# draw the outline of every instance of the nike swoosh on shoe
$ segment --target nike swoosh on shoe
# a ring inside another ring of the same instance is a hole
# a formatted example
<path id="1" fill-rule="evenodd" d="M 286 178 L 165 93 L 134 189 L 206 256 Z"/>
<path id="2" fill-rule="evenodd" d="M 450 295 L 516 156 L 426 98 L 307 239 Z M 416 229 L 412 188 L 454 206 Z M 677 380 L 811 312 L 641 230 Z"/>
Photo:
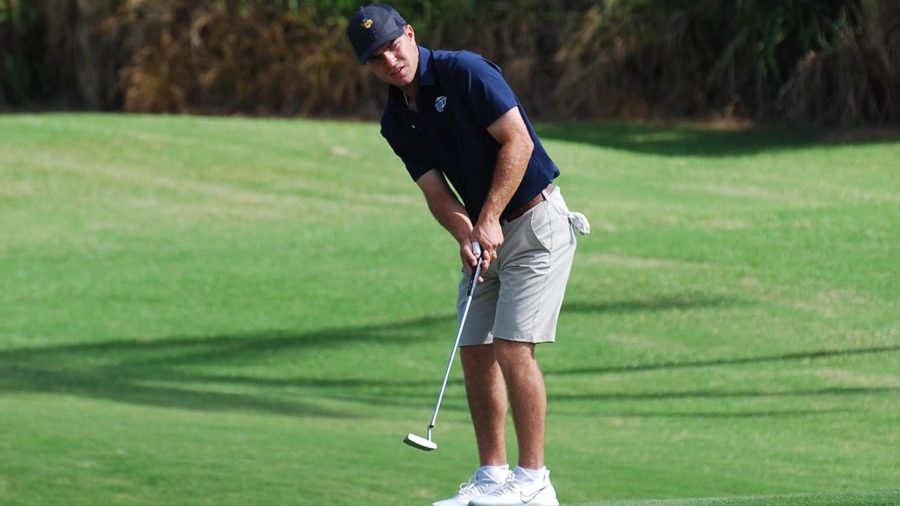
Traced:
<path id="1" fill-rule="evenodd" d="M 548 487 L 545 485 L 539 489 L 531 494 L 525 494 L 524 491 L 520 491 L 520 498 L 523 503 L 527 504 L 534 500 L 538 494 Z"/>

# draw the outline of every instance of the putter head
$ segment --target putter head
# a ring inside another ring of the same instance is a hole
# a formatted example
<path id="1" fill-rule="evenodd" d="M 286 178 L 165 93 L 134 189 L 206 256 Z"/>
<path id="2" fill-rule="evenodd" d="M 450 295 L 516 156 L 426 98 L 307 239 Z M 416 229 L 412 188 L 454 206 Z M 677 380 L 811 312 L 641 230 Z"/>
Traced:
<path id="1" fill-rule="evenodd" d="M 432 451 L 437 449 L 437 444 L 430 440 L 416 435 L 411 433 L 409 433 L 403 440 L 406 444 L 415 448 L 425 451 Z"/>

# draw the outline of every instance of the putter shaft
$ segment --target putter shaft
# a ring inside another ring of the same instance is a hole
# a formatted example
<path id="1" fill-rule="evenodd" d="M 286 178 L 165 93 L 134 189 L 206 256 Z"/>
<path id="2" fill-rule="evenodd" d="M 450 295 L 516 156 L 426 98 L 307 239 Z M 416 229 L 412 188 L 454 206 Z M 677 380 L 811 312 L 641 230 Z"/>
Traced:
<path id="1" fill-rule="evenodd" d="M 471 278 L 468 290 L 467 299 L 460 322 L 458 332 L 453 345 L 442 382 L 433 416 L 428 427 L 427 434 L 428 439 L 431 440 L 432 436 L 432 432 L 435 426 L 437 418 L 444 394 L 453 362 L 465 324 L 470 306 L 473 298 L 474 290 L 481 272 L 481 258 L 478 254 L 478 262 Z"/>

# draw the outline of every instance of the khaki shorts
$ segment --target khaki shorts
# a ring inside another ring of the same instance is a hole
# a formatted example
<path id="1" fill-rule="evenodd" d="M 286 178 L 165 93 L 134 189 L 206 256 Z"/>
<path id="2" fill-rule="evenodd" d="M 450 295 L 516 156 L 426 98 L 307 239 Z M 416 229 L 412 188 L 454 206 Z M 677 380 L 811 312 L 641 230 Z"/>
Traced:
<path id="1" fill-rule="evenodd" d="M 498 258 L 482 276 L 485 280 L 476 287 L 460 342 L 461 346 L 492 344 L 494 338 L 531 343 L 555 342 L 557 322 L 576 247 L 575 233 L 568 219 L 568 209 L 558 187 L 549 193 L 549 197 L 516 219 L 502 224 L 504 243 L 498 251 Z M 457 296 L 458 324 L 466 301 L 469 276 L 464 271 Z"/>

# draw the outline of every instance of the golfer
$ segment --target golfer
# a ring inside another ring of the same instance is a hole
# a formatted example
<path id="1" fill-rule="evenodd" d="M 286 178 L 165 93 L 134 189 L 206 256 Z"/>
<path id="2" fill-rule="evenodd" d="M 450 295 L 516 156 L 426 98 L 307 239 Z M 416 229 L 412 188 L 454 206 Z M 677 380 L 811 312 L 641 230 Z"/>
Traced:
<path id="1" fill-rule="evenodd" d="M 417 45 L 414 30 L 394 9 L 381 3 L 361 7 L 349 21 L 348 35 L 359 61 L 389 86 L 388 102 L 381 121 L 381 132 L 423 193 L 433 217 L 457 240 L 464 271 L 459 290 L 458 307 L 467 299 L 467 282 L 479 260 L 470 249 L 474 241 L 483 247 L 481 283 L 474 296 L 460 343 L 468 402 L 475 433 L 481 466 L 454 497 L 433 503 L 440 506 L 463 505 L 559 505 L 544 459 L 546 396 L 542 374 L 535 356 L 535 344 L 555 341 L 556 325 L 576 246 L 574 227 L 587 234 L 589 225 L 582 215 L 569 212 L 558 187 L 551 184 L 560 172 L 542 147 L 520 103 L 496 65 L 476 53 L 431 50 Z M 509 471 L 504 431 L 508 400 L 511 406 L 519 451 L 518 466 Z"/>

